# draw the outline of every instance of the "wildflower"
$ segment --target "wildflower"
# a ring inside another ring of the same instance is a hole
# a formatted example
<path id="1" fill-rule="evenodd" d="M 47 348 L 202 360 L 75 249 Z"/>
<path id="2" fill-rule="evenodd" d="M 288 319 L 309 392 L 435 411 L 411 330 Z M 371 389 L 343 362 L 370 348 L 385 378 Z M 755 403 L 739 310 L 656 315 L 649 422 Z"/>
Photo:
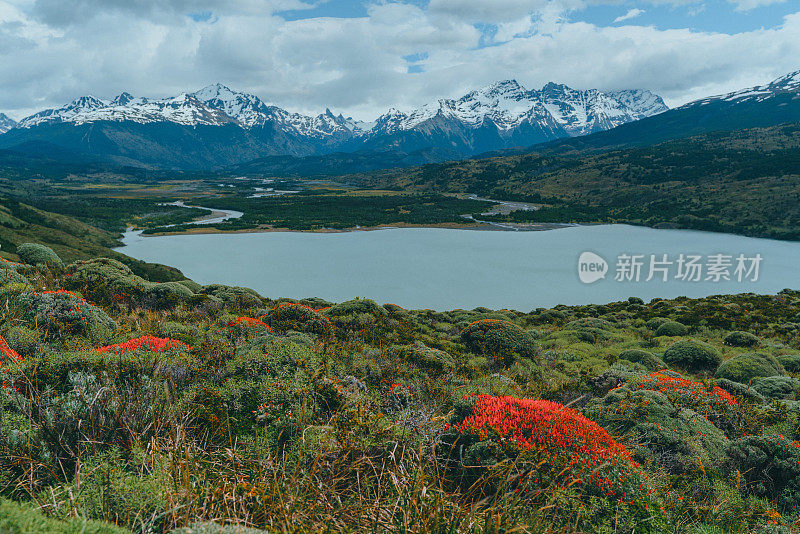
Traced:
<path id="1" fill-rule="evenodd" d="M 159 338 L 151 336 L 142 336 L 123 343 L 119 343 L 97 348 L 96 352 L 122 354 L 136 350 L 144 350 L 152 352 L 167 352 L 173 350 L 193 350 L 191 347 L 180 341 L 168 338 Z"/>

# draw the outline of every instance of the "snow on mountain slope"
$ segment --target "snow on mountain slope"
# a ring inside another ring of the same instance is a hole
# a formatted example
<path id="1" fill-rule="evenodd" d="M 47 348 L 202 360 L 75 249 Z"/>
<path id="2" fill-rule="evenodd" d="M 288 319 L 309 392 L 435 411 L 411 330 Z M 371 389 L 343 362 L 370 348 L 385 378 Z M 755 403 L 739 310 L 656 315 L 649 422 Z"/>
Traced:
<path id="1" fill-rule="evenodd" d="M 540 91 L 524 89 L 516 80 L 505 80 L 469 93 L 457 100 L 443 99 L 406 114 L 393 110 L 378 119 L 376 128 L 381 128 L 385 134 L 397 130 L 410 130 L 437 116 L 453 119 L 475 128 L 490 119 L 502 132 L 514 129 L 526 121 L 547 128 L 557 124 L 570 135 L 580 135 L 610 128 L 667 110 L 661 98 L 647 91 L 633 90 L 605 93 L 595 90 L 582 91 L 572 89 L 564 85 L 549 83 Z"/>
<path id="2" fill-rule="evenodd" d="M 0 135 L 16 127 L 17 123 L 9 117 L 2 113 L 0 113 Z"/>
<path id="3" fill-rule="evenodd" d="M 754 99 L 757 101 L 763 101 L 783 93 L 797 93 L 800 97 L 800 71 L 796 71 L 780 77 L 765 85 L 757 86 L 738 90 L 730 93 L 708 97 L 687 104 L 676 109 L 683 109 L 708 104 L 715 101 L 738 102 Z"/>
<path id="4" fill-rule="evenodd" d="M 30 128 L 41 124 L 65 122 L 80 124 L 102 121 L 130 121 L 140 123 L 163 122 L 171 122 L 184 125 L 206 125 L 217 126 L 234 122 L 228 115 L 205 105 L 191 95 L 184 93 L 175 97 L 163 99 L 133 98 L 129 93 L 123 93 L 110 102 L 105 102 L 90 96 L 80 98 L 61 108 L 46 110 L 24 119 L 18 124 L 19 128 Z"/>

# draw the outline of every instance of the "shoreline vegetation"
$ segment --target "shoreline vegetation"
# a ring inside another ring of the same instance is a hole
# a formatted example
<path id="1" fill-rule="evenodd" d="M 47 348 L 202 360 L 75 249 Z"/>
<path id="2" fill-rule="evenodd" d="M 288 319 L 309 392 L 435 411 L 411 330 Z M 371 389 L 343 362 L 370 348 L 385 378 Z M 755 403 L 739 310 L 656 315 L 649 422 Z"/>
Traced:
<path id="1" fill-rule="evenodd" d="M 219 284 L 202 285 L 187 279 L 161 283 L 138 275 L 116 259 L 96 258 L 66 263 L 49 247 L 29 242 L 18 247 L 19 262 L 0 262 L 0 530 L 38 534 L 53 532 L 213 534 L 285 532 L 400 532 L 675 533 L 742 532 L 763 534 L 792 533 L 800 521 L 800 292 L 787 289 L 773 295 L 746 294 L 644 301 L 636 297 L 600 305 L 560 306 L 530 310 L 413 310 L 363 299 L 332 303 L 319 298 L 291 299 Z"/>

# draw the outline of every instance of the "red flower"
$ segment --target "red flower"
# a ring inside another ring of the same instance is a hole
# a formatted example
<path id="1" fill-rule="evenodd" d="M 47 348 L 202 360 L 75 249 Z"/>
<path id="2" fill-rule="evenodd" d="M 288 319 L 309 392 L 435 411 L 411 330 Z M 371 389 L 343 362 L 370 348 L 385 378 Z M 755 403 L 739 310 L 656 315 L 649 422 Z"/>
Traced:
<path id="1" fill-rule="evenodd" d="M 168 338 L 159 338 L 151 336 L 142 336 L 123 343 L 114 344 L 98 348 L 96 351 L 105 353 L 109 352 L 121 354 L 140 349 L 152 352 L 165 352 L 173 350 L 193 350 L 191 347 L 180 341 Z"/>

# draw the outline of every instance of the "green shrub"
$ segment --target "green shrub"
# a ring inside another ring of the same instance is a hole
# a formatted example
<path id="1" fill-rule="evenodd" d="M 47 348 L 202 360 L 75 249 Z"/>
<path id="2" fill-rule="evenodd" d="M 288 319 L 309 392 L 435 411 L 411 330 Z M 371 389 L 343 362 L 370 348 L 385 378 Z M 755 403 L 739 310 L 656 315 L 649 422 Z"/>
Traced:
<path id="1" fill-rule="evenodd" d="M 760 403 L 765 401 L 765 397 L 752 387 L 742 383 L 723 378 L 716 381 L 716 382 L 719 387 L 732 394 L 747 400 L 751 402 Z"/>
<path id="2" fill-rule="evenodd" d="M 237 525 L 220 525 L 216 523 L 207 522 L 205 523 L 195 523 L 187 527 L 172 530 L 169 534 L 268 534 L 267 531 L 258 529 L 245 527 Z"/>
<path id="3" fill-rule="evenodd" d="M 741 331 L 733 331 L 726 335 L 723 340 L 726 345 L 737 347 L 751 347 L 757 345 L 759 341 L 758 337 L 749 332 Z"/>
<path id="4" fill-rule="evenodd" d="M 27 243 L 20 245 L 17 249 L 17 254 L 22 262 L 30 265 L 52 267 L 59 267 L 63 265 L 61 258 L 50 248 L 44 245 L 35 243 Z"/>
<path id="5" fill-rule="evenodd" d="M 11 284 L 28 284 L 28 279 L 24 276 L 18 273 L 16 270 L 8 268 L 9 269 L 0 269 L 0 286 Z"/>
<path id="6" fill-rule="evenodd" d="M 800 385 L 800 381 L 791 377 L 783 376 L 772 376 L 770 377 L 757 378 L 752 381 L 752 387 L 757 390 L 760 394 L 769 399 L 786 399 L 793 395 Z"/>
<path id="7" fill-rule="evenodd" d="M 674 321 L 665 321 L 656 329 L 655 334 L 657 336 L 666 336 L 670 337 L 681 336 L 688 334 L 688 328 L 681 323 Z"/>
<path id="8" fill-rule="evenodd" d="M 757 436 L 748 436 L 733 441 L 726 452 L 730 459 L 731 468 L 736 470 L 749 483 L 740 485 L 743 491 L 775 502 L 780 513 L 793 513 L 800 504 L 800 444 L 781 435 L 768 434 Z"/>
<path id="9" fill-rule="evenodd" d="M 226 305 L 239 308 L 250 308 L 257 307 L 262 305 L 262 297 L 253 289 L 236 286 L 230 286 L 219 284 L 212 284 L 203 287 L 200 293 L 213 296 L 223 301 Z"/>
<path id="10" fill-rule="evenodd" d="M 460 336 L 467 347 L 475 353 L 488 355 L 509 365 L 515 357 L 536 358 L 536 344 L 533 336 L 512 322 L 492 319 L 486 319 L 473 322 L 461 331 Z"/>
<path id="11" fill-rule="evenodd" d="M 153 309 L 168 309 L 187 302 L 195 294 L 187 286 L 178 282 L 163 282 L 157 283 L 147 284 L 144 293 L 143 302 Z"/>
<path id="12" fill-rule="evenodd" d="M 661 317 L 657 317 L 649 320 L 646 323 L 647 328 L 654 331 L 656 330 L 663 324 L 671 321 L 670 319 Z"/>
<path id="13" fill-rule="evenodd" d="M 777 359 L 787 372 L 795 373 L 800 372 L 800 354 L 791 354 L 789 355 L 782 355 L 777 357 Z"/>
<path id="14" fill-rule="evenodd" d="M 722 378 L 746 384 L 755 378 L 775 376 L 783 374 L 783 370 L 779 362 L 773 357 L 769 355 L 757 353 L 739 354 L 725 361 L 720 365 L 715 374 L 716 378 Z"/>
<path id="15" fill-rule="evenodd" d="M 380 306 L 370 299 L 353 299 L 332 306 L 324 312 L 326 316 L 334 317 L 365 313 L 377 317 L 387 315 L 387 311 L 384 307 Z"/>
<path id="16" fill-rule="evenodd" d="M 4 336 L 9 346 L 24 358 L 34 356 L 38 354 L 41 348 L 41 339 L 39 334 L 35 331 L 23 326 L 17 326 L 9 329 Z"/>
<path id="17" fill-rule="evenodd" d="M 278 332 L 285 332 L 292 330 L 317 334 L 324 335 L 330 334 L 333 329 L 329 320 L 324 316 L 307 306 L 295 303 L 286 303 L 278 306 L 269 311 L 266 315 L 262 316 L 261 320 L 265 322 Z"/>
<path id="18" fill-rule="evenodd" d="M 183 285 L 189 289 L 193 293 L 200 293 L 202 290 L 202 286 L 196 282 L 188 279 L 180 280 L 176 282 Z"/>
<path id="19" fill-rule="evenodd" d="M 667 367 L 664 361 L 656 355 L 650 352 L 640 349 L 629 349 L 620 353 L 618 357 L 620 360 L 624 360 L 635 363 L 639 363 L 647 369 L 653 371 L 663 369 Z"/>
<path id="20" fill-rule="evenodd" d="M 132 301 L 141 298 L 149 283 L 142 278 L 134 274 L 128 266 L 116 260 L 109 258 L 94 258 L 94 259 L 74 262 L 67 267 L 68 277 L 64 279 L 67 287 L 79 290 L 94 301 L 102 303 L 109 303 L 113 301 Z"/>
<path id="21" fill-rule="evenodd" d="M 612 390 L 601 399 L 592 403 L 587 409 L 587 413 L 602 426 L 616 435 L 622 435 L 640 462 L 645 463 L 654 462 L 674 473 L 687 473 L 695 470 L 699 459 L 706 465 L 718 465 L 724 458 L 724 454 L 729 442 L 722 431 L 696 412 L 673 402 L 663 392 L 651 390 L 631 390 L 625 386 Z"/>
<path id="22" fill-rule="evenodd" d="M 447 352 L 427 346 L 421 342 L 418 341 L 409 345 L 393 347 L 389 350 L 402 360 L 407 360 L 424 369 L 441 372 L 455 367 L 455 361 Z"/>
<path id="23" fill-rule="evenodd" d="M 705 343 L 693 340 L 683 340 L 675 343 L 666 350 L 663 356 L 663 360 L 670 365 L 689 372 L 714 372 L 722 361 L 720 354 L 712 347 Z"/>
<path id="24" fill-rule="evenodd" d="M 26 319 L 38 328 L 62 337 L 74 334 L 88 336 L 97 334 L 98 330 L 110 331 L 116 329 L 116 323 L 101 309 L 68 292 L 56 292 L 54 293 L 27 293 L 19 295 L 15 301 L 24 309 Z"/>
<path id="25" fill-rule="evenodd" d="M 12 534 L 130 534 L 130 531 L 108 523 L 92 520 L 73 518 L 61 521 L 46 516 L 31 506 L 24 505 L 0 498 L 0 532 Z"/>

